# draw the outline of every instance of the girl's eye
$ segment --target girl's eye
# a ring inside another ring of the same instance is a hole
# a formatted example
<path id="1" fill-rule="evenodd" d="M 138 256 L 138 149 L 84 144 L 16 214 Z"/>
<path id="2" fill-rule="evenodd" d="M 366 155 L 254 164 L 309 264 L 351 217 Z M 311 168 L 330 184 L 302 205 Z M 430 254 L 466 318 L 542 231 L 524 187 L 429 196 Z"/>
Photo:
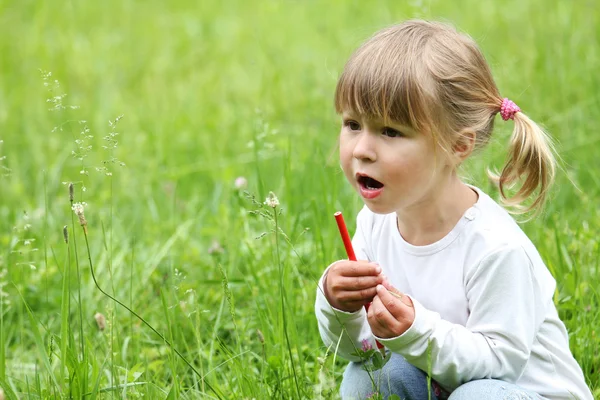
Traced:
<path id="1" fill-rule="evenodd" d="M 351 120 L 346 120 L 345 122 L 344 120 L 344 125 L 353 131 L 357 131 L 361 129 L 360 124 L 358 124 L 358 122 Z"/>
<path id="2" fill-rule="evenodd" d="M 402 136 L 402 133 L 399 131 L 392 128 L 387 127 L 383 129 L 382 134 L 389 137 L 393 138 Z"/>

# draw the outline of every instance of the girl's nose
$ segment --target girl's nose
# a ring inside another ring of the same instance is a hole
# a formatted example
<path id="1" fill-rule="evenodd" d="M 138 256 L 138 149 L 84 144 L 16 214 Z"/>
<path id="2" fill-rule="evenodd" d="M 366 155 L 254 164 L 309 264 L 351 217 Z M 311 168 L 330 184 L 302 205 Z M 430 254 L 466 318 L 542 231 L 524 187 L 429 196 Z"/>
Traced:
<path id="1" fill-rule="evenodd" d="M 353 157 L 356 159 L 366 161 L 376 161 L 376 154 L 374 146 L 374 138 L 368 132 L 364 131 L 357 137 L 353 152 Z"/>

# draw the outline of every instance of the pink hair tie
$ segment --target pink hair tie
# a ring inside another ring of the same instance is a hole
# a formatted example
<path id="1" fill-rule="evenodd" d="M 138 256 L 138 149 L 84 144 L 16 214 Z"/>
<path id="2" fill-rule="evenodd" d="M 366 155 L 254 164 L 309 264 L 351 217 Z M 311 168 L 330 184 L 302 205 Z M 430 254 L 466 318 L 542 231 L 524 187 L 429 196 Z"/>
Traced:
<path id="1" fill-rule="evenodd" d="M 518 112 L 522 111 L 521 110 L 515 103 L 507 98 L 504 98 L 501 105 L 500 112 L 501 115 L 503 120 L 506 121 L 509 119 L 514 119 L 514 115 Z"/>

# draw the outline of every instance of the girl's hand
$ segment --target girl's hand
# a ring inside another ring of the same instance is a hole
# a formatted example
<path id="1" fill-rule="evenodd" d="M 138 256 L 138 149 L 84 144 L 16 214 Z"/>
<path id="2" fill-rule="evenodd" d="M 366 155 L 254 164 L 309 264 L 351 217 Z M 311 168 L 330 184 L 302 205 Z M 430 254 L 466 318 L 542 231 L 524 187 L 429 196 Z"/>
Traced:
<path id="1" fill-rule="evenodd" d="M 368 321 L 374 335 L 380 338 L 393 338 L 402 335 L 413 323 L 415 316 L 414 308 L 410 297 L 404 295 L 390 285 L 386 279 L 385 283 L 376 287 L 377 293 L 368 311 Z"/>
<path id="2" fill-rule="evenodd" d="M 377 292 L 376 286 L 384 281 L 381 272 L 381 267 L 377 264 L 366 261 L 349 261 L 345 260 L 337 262 L 330 267 L 327 274 L 324 279 L 324 293 L 330 305 L 337 309 L 348 312 L 353 312 L 357 311 L 366 304 L 372 301 Z"/>

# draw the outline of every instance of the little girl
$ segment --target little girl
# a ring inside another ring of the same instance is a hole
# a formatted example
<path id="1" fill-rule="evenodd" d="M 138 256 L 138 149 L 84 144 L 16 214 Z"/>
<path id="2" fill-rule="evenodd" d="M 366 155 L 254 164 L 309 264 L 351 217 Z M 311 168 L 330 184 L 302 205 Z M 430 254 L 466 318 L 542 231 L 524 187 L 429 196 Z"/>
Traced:
<path id="1" fill-rule="evenodd" d="M 515 123 L 506 165 L 496 180 L 504 203 L 520 212 L 535 211 L 543 204 L 554 175 L 554 161 L 548 139 L 542 130 L 511 101 L 501 97 L 485 59 L 472 39 L 445 24 L 421 21 L 410 21 L 379 31 L 352 55 L 339 79 L 335 96 L 336 111 L 344 118 L 340 136 L 340 160 L 345 176 L 362 198 L 366 206 L 359 212 L 353 245 L 359 261 L 338 261 L 329 266 L 320 281 L 315 308 L 322 340 L 339 355 L 351 361 L 345 371 L 340 391 L 343 399 L 396 395 L 403 399 L 489 399 L 593 399 L 582 372 L 569 349 L 567 332 L 552 301 L 556 284 L 533 244 L 504 209 L 479 188 L 464 183 L 456 172 L 463 161 L 490 139 L 496 114 Z M 376 340 L 392 354 L 382 370 L 366 373 L 355 349 L 376 347 Z"/>

